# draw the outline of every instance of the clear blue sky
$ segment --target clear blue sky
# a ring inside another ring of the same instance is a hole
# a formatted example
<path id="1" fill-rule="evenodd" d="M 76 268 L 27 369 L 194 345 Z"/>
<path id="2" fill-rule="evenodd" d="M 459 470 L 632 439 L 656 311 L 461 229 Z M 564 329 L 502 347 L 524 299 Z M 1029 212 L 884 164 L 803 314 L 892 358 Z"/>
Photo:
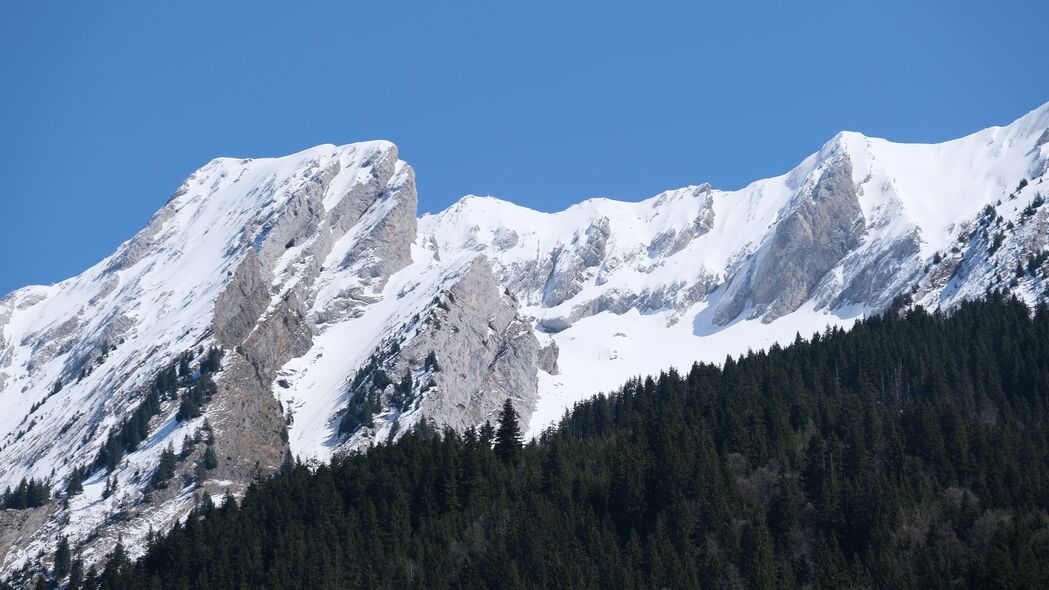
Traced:
<path id="1" fill-rule="evenodd" d="M 637 200 L 666 189 L 705 181 L 726 189 L 784 172 L 842 128 L 903 141 L 938 141 L 1012 120 L 1049 99 L 1046 29 L 1049 2 L 834 1 L 830 2 L 455 3 L 335 2 L 2 2 L 0 10 L 0 294 L 29 283 L 48 283 L 74 275 L 99 260 L 141 228 L 188 174 L 214 156 L 258 157 L 290 153 L 316 144 L 390 138 L 417 171 L 422 209 L 437 211 L 466 193 L 492 194 L 536 208 L 554 211 L 591 195 Z"/>

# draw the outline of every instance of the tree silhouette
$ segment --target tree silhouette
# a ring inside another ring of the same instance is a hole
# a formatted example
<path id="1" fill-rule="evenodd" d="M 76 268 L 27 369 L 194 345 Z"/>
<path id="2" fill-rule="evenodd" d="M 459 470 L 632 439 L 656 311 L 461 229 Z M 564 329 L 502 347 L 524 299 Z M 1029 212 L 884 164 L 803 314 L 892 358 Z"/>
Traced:
<path id="1" fill-rule="evenodd" d="M 496 432 L 494 451 L 499 458 L 505 463 L 509 463 L 516 459 L 520 452 L 522 445 L 522 437 L 519 425 L 518 415 L 512 404 L 511 400 L 507 397 L 499 417 L 499 426 Z"/>

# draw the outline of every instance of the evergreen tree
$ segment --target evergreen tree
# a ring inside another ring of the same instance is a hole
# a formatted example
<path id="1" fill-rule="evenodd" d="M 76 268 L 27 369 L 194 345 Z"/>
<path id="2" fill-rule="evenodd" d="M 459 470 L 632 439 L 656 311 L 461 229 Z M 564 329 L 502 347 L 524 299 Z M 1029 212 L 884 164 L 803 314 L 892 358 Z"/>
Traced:
<path id="1" fill-rule="evenodd" d="M 201 459 L 200 465 L 206 470 L 212 470 L 218 467 L 218 459 L 212 444 L 208 444 L 206 447 Z"/>
<path id="2" fill-rule="evenodd" d="M 83 590 L 98 590 L 98 576 L 96 567 L 92 564 L 88 569 L 82 587 Z"/>
<path id="3" fill-rule="evenodd" d="M 480 445 L 486 448 L 490 449 L 495 439 L 496 434 L 495 427 L 487 420 L 478 430 L 478 437 Z"/>
<path id="4" fill-rule="evenodd" d="M 516 459 L 522 447 L 522 437 L 519 425 L 518 415 L 512 404 L 511 400 L 507 397 L 499 417 L 499 426 L 496 432 L 494 450 L 497 456 L 504 462 L 509 463 Z"/>
<path id="5" fill-rule="evenodd" d="M 83 559 L 78 556 L 72 561 L 70 569 L 67 590 L 80 590 L 84 580 Z"/>
<path id="6" fill-rule="evenodd" d="M 174 476 L 177 463 L 177 459 L 172 446 L 169 442 L 168 447 L 163 450 L 160 457 L 159 463 L 151 477 L 150 484 L 157 489 L 162 489 L 167 487 L 167 481 Z"/>
<path id="7" fill-rule="evenodd" d="M 103 499 L 107 499 L 113 495 L 117 491 L 118 483 L 117 476 L 114 474 L 111 478 L 109 477 L 106 478 L 106 484 L 103 491 L 102 496 Z"/>
<path id="8" fill-rule="evenodd" d="M 67 537 L 63 536 L 60 539 L 55 553 L 53 570 L 56 580 L 62 580 L 70 573 L 71 563 L 71 556 L 69 543 Z"/>
<path id="9" fill-rule="evenodd" d="M 441 369 L 436 356 L 435 352 L 431 350 L 427 355 L 424 362 L 424 369 L 428 371 L 435 372 L 439 372 Z"/>
<path id="10" fill-rule="evenodd" d="M 196 444 L 193 437 L 186 433 L 183 440 L 178 457 L 179 461 L 184 460 L 190 456 L 195 449 Z"/>
<path id="11" fill-rule="evenodd" d="M 83 492 L 81 467 L 75 467 L 71 475 L 67 487 L 67 496 L 71 497 L 79 494 Z"/>

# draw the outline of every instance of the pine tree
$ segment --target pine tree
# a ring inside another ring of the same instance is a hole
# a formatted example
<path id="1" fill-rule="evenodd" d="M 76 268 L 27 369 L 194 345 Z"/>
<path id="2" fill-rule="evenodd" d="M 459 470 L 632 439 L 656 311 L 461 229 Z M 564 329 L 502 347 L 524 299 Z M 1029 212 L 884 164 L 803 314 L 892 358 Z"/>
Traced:
<path id="1" fill-rule="evenodd" d="M 68 538 L 63 535 L 59 541 L 55 554 L 54 561 L 54 575 L 57 580 L 62 580 L 70 573 L 71 563 L 71 556 Z"/>
<path id="2" fill-rule="evenodd" d="M 218 467 L 218 463 L 217 456 L 215 452 L 213 444 L 207 444 L 200 463 L 205 470 L 212 470 Z"/>
<path id="3" fill-rule="evenodd" d="M 72 561 L 72 562 L 69 574 L 69 581 L 67 586 L 67 590 L 80 590 L 84 580 L 83 560 L 79 556 Z"/>
<path id="4" fill-rule="evenodd" d="M 75 467 L 71 475 L 67 487 L 67 496 L 70 497 L 79 494 L 83 492 L 81 467 Z"/>
<path id="5" fill-rule="evenodd" d="M 424 368 L 428 371 L 434 372 L 438 372 L 441 370 L 436 356 L 435 352 L 431 350 L 426 357 L 424 363 Z"/>
<path id="6" fill-rule="evenodd" d="M 184 460 L 190 456 L 195 449 L 195 445 L 194 438 L 187 433 L 184 437 L 182 445 L 180 449 L 179 456 L 179 460 Z"/>
<path id="7" fill-rule="evenodd" d="M 98 578 L 97 570 L 95 565 L 91 565 L 88 570 L 85 576 L 84 582 L 82 585 L 82 590 L 97 590 L 98 586 L 97 578 Z"/>
<path id="8" fill-rule="evenodd" d="M 522 445 L 522 437 L 519 425 L 518 415 L 512 404 L 511 400 L 507 397 L 499 418 L 499 426 L 496 432 L 494 451 L 501 460 L 507 463 L 512 462 L 519 455 Z"/>
<path id="9" fill-rule="evenodd" d="M 150 482 L 153 487 L 159 489 L 167 488 L 167 481 L 174 477 L 177 460 L 172 445 L 169 443 L 168 447 L 161 453 L 160 461 L 151 478 Z"/>
<path id="10" fill-rule="evenodd" d="M 116 475 L 113 475 L 112 478 L 106 477 L 106 484 L 103 491 L 102 496 L 103 499 L 107 499 L 112 496 L 115 492 L 117 488 L 117 480 Z"/>
<path id="11" fill-rule="evenodd" d="M 478 430 L 478 440 L 480 445 L 486 449 L 490 449 L 495 439 L 495 427 L 487 420 Z"/>

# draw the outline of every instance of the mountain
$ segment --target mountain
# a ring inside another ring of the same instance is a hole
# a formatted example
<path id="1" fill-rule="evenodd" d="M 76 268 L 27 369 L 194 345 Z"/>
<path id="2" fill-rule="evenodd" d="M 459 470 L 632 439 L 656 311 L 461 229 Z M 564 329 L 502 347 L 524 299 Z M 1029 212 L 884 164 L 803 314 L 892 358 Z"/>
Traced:
<path id="1" fill-rule="evenodd" d="M 414 173 L 387 141 L 320 147 L 273 159 L 215 159 L 190 176 L 141 232 L 87 272 L 56 285 L 21 288 L 0 302 L 0 488 L 41 481 L 55 498 L 38 507 L 0 512 L 0 552 L 5 573 L 24 567 L 66 534 L 88 561 L 97 561 L 121 539 L 135 552 L 150 530 L 163 530 L 188 512 L 199 495 L 241 494 L 252 478 L 274 471 L 292 456 L 319 461 L 396 438 L 421 422 L 460 429 L 492 420 L 507 397 L 536 434 L 577 401 L 633 376 L 787 342 L 830 325 L 848 325 L 904 296 L 914 304 L 945 308 L 994 288 L 1008 289 L 1030 304 L 1046 296 L 1048 209 L 1043 206 L 1049 165 L 1049 107 L 1048 103 L 1012 123 L 938 145 L 898 144 L 849 132 L 838 134 L 789 173 L 728 192 L 701 185 L 669 191 L 635 204 L 594 198 L 557 213 L 536 212 L 491 197 L 467 197 L 443 212 L 418 218 Z M 81 479 L 84 492 L 64 497 L 72 478 Z"/>

